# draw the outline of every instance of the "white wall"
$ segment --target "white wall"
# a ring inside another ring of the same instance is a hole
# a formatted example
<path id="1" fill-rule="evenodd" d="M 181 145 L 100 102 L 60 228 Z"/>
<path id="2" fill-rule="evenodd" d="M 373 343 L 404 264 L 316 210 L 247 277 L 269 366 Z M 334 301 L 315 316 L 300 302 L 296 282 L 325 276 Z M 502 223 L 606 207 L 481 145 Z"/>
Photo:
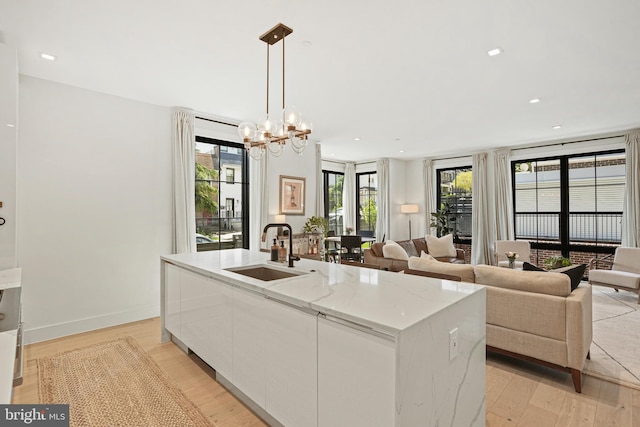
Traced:
<path id="1" fill-rule="evenodd" d="M 288 142 L 283 154 L 279 157 L 270 156 L 269 160 L 268 169 L 269 205 L 268 211 L 269 215 L 269 221 L 274 223 L 275 215 L 279 214 L 279 200 L 280 178 L 281 175 L 305 178 L 305 211 L 304 215 L 286 215 L 286 221 L 292 228 L 294 233 L 300 233 L 304 224 L 309 217 L 316 216 L 316 201 L 315 197 L 316 191 L 316 153 L 314 145 L 311 141 L 301 155 L 295 154 Z M 250 158 L 250 162 L 252 165 L 255 161 Z M 266 244 L 270 241 L 268 238 Z"/>
<path id="2" fill-rule="evenodd" d="M 424 237 L 427 233 L 427 225 L 430 220 L 430 213 L 425 211 L 423 167 L 423 159 L 406 161 L 406 174 L 405 178 L 406 182 L 406 203 L 413 204 L 417 204 L 419 209 L 419 213 L 411 215 L 411 230 L 412 238 Z M 408 222 L 409 218 L 405 218 L 406 223 L 405 228 L 408 228 Z M 401 214 L 406 217 L 409 215 Z"/>
<path id="3" fill-rule="evenodd" d="M 16 267 L 16 224 L 17 220 L 16 203 L 16 159 L 18 122 L 17 121 L 18 87 L 17 53 L 15 49 L 0 43 L 0 201 L 3 205 L 0 209 L 0 217 L 5 219 L 5 224 L 0 227 L 0 270 Z"/>
<path id="4" fill-rule="evenodd" d="M 390 228 L 389 233 L 386 237 L 387 240 L 405 240 L 409 238 L 408 221 L 408 217 L 404 214 L 400 214 L 400 205 L 408 203 L 406 196 L 406 161 L 394 159 L 389 159 L 389 178 L 390 192 L 389 196 Z"/>
<path id="5" fill-rule="evenodd" d="M 20 126 L 18 164 L 18 210 L 21 218 L 18 227 L 18 263 L 23 269 L 23 309 L 27 343 L 159 315 L 160 255 L 171 252 L 171 138 L 169 109 L 80 89 L 20 75 Z"/>

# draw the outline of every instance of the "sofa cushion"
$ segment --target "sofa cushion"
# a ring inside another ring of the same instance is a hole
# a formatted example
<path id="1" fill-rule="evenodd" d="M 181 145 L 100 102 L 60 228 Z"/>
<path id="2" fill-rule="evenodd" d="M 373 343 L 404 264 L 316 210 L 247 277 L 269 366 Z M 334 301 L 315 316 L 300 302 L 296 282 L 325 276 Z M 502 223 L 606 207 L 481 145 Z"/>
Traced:
<path id="1" fill-rule="evenodd" d="M 373 254 L 374 255 L 378 257 L 383 257 L 383 253 L 382 249 L 385 244 L 384 242 L 376 242 L 371 245 L 370 250 Z"/>
<path id="2" fill-rule="evenodd" d="M 396 243 L 400 245 L 405 251 L 407 253 L 408 257 L 413 256 L 419 256 L 420 252 L 417 251 L 415 247 L 414 242 L 411 240 L 406 240 L 402 241 L 397 241 Z"/>
<path id="3" fill-rule="evenodd" d="M 428 253 L 436 258 L 441 257 L 456 257 L 456 250 L 453 244 L 453 235 L 448 234 L 440 238 L 430 235 L 426 235 L 425 238 L 428 248 Z"/>
<path id="4" fill-rule="evenodd" d="M 476 283 L 490 286 L 495 286 L 503 288 L 520 290 L 528 292 L 539 293 L 564 297 L 570 295 L 571 291 L 571 282 L 569 277 L 564 274 L 553 272 L 543 272 L 516 270 L 494 266 L 484 265 L 475 265 L 475 279 Z"/>
<path id="5" fill-rule="evenodd" d="M 574 265 L 557 269 L 551 270 L 554 272 L 566 274 L 570 278 L 571 282 L 571 291 L 575 290 L 579 285 L 583 277 L 586 268 L 586 264 L 582 264 L 578 265 Z M 528 271 L 549 271 L 544 269 L 527 262 L 523 262 L 523 270 Z"/>
<path id="6" fill-rule="evenodd" d="M 640 285 L 640 275 L 633 273 L 621 271 L 592 269 L 589 273 L 589 282 L 593 284 L 603 283 L 609 286 L 619 286 L 620 288 L 639 289 Z"/>
<path id="7" fill-rule="evenodd" d="M 382 248 L 384 258 L 389 258 L 407 260 L 409 257 L 407 253 L 404 248 L 394 241 L 388 240 Z"/>
<path id="8" fill-rule="evenodd" d="M 421 251 L 420 257 L 421 259 L 425 259 L 433 261 L 436 261 L 436 259 L 432 256 L 424 251 Z"/>
<path id="9" fill-rule="evenodd" d="M 411 269 L 425 271 L 433 273 L 452 275 L 460 277 L 462 281 L 467 282 L 474 283 L 475 281 L 474 267 L 470 264 L 462 264 L 448 263 L 416 257 L 410 257 L 408 261 L 408 267 Z"/>
<path id="10" fill-rule="evenodd" d="M 426 252 L 424 253 L 429 253 L 426 241 L 424 237 L 420 238 L 413 239 L 413 241 L 417 254 L 421 254 L 422 251 Z"/>

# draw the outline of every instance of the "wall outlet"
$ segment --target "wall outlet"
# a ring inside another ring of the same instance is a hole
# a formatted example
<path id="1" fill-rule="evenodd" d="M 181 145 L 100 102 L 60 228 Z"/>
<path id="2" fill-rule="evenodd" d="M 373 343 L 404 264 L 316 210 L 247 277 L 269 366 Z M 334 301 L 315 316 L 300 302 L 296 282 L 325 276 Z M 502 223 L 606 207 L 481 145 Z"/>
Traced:
<path id="1" fill-rule="evenodd" d="M 457 357 L 458 351 L 458 328 L 455 328 L 449 332 L 449 351 L 450 361 L 453 360 Z"/>

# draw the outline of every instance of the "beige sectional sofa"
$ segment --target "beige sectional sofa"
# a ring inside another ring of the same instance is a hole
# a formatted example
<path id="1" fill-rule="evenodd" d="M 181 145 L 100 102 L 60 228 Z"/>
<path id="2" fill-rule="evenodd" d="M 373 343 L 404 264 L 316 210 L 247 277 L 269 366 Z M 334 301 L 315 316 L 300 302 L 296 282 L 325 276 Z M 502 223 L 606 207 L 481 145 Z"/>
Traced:
<path id="1" fill-rule="evenodd" d="M 396 272 L 404 270 L 408 268 L 407 260 L 391 258 L 384 258 L 383 251 L 384 242 L 378 242 L 372 244 L 371 248 L 364 250 L 364 262 L 370 264 L 378 265 L 381 269 L 385 269 Z M 429 253 L 427 243 L 424 237 L 415 239 L 396 242 L 403 248 L 409 257 L 413 256 L 417 257 L 421 256 L 421 252 Z M 465 254 L 464 250 L 456 249 L 456 257 L 443 257 L 435 258 L 439 261 L 447 263 L 465 263 Z"/>
<path id="2" fill-rule="evenodd" d="M 588 283 L 583 282 L 572 292 L 570 278 L 563 273 L 524 271 L 485 265 L 453 265 L 416 258 L 409 258 L 408 268 L 437 273 L 458 276 L 464 281 L 485 285 L 487 298 L 486 337 L 487 349 L 538 363 L 571 373 L 575 390 L 581 393 L 581 372 L 588 357 L 592 336 L 592 290 Z"/>

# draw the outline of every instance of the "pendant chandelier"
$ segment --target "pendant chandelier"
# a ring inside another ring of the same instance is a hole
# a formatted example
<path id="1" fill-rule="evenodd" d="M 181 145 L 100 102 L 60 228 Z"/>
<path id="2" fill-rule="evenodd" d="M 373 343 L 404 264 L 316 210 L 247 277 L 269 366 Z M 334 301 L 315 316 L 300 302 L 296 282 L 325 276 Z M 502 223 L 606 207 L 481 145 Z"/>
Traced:
<path id="1" fill-rule="evenodd" d="M 311 131 L 311 125 L 308 121 L 304 121 L 299 111 L 293 106 L 285 108 L 285 37 L 292 33 L 292 29 L 280 23 L 259 38 L 267 44 L 267 69 L 266 114 L 258 121 L 257 125 L 251 122 L 241 122 L 238 127 L 238 132 L 244 143 L 246 149 L 251 157 L 256 160 L 261 160 L 267 151 L 275 156 L 281 156 L 287 141 L 290 141 L 293 151 L 299 154 L 303 152 L 307 144 L 307 138 Z M 269 115 L 269 72 L 270 68 L 269 57 L 269 47 L 282 40 L 282 113 L 275 115 Z"/>

